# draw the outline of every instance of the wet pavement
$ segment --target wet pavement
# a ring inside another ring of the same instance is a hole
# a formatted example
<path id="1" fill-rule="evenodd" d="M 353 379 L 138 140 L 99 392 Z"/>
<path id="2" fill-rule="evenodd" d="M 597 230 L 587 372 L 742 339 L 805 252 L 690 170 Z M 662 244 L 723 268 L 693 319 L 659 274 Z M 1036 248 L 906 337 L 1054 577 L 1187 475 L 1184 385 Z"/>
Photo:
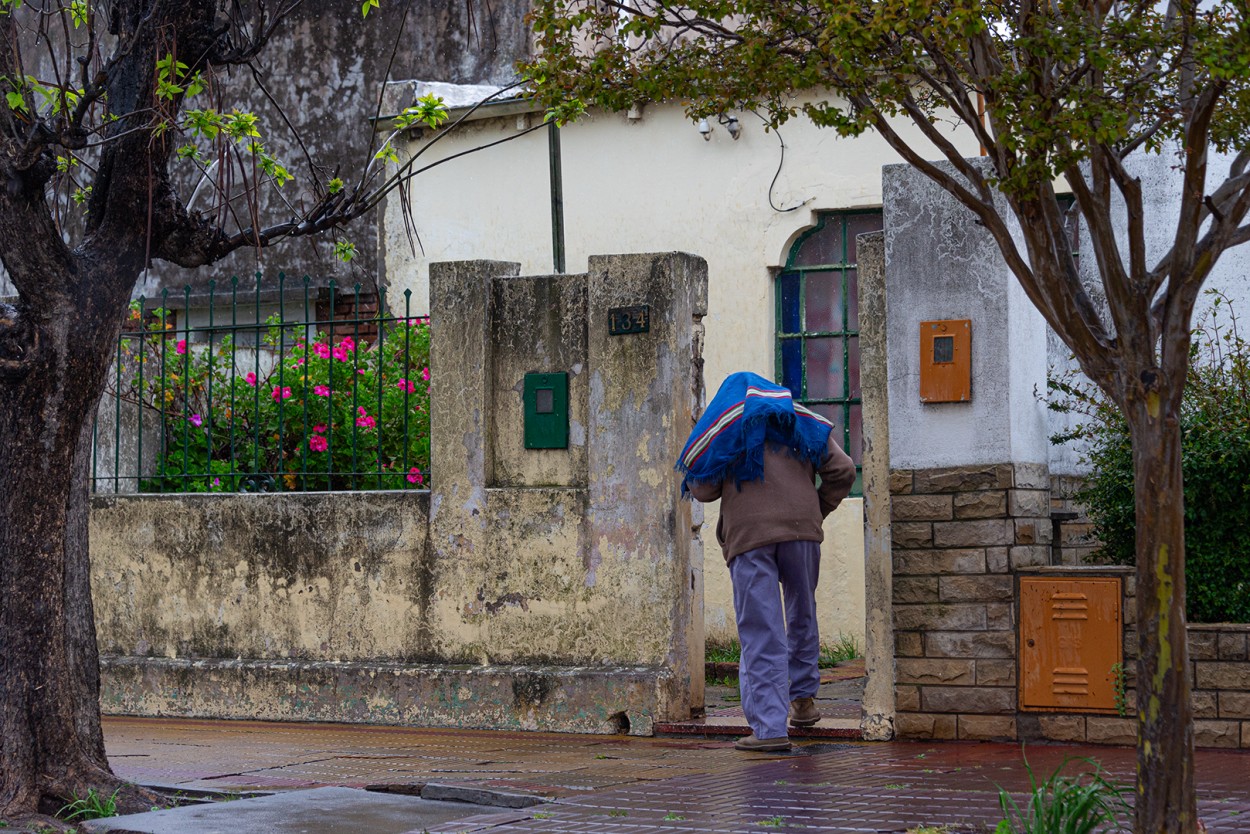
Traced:
<path id="1" fill-rule="evenodd" d="M 475 809 L 460 802 L 429 801 L 416 797 L 378 793 L 344 788 L 326 787 L 308 790 L 292 791 L 255 798 L 213 803 L 89 821 L 80 826 L 85 834 L 234 834 L 238 832 L 264 832 L 268 834 L 391 834 L 404 834 L 418 826 L 426 830 L 458 821 L 475 813 Z"/>
<path id="2" fill-rule="evenodd" d="M 553 801 L 526 809 L 474 808 L 469 816 L 427 829 L 431 832 L 651 834 L 655 832 L 758 832 L 769 830 L 802 830 L 805 834 L 855 832 L 906 832 L 922 826 L 948 826 L 944 834 L 991 831 L 1000 818 L 998 786 L 1020 795 L 1030 787 L 1019 745 L 983 743 L 876 743 L 817 740 L 799 743 L 790 754 L 744 754 L 733 750 L 730 741 L 699 738 L 645 738 L 248 722 L 107 718 L 104 725 L 111 762 L 121 777 L 175 789 L 270 790 L 332 786 L 417 791 L 432 784 L 470 786 L 484 790 L 533 793 Z M 1202 750 L 1196 762 L 1200 812 L 1211 833 L 1250 834 L 1250 753 Z M 1112 779 L 1131 786 L 1136 759 L 1133 749 L 1036 744 L 1024 750 L 1040 779 L 1067 762 L 1068 773 L 1087 767 L 1080 757 L 1096 758 Z"/>

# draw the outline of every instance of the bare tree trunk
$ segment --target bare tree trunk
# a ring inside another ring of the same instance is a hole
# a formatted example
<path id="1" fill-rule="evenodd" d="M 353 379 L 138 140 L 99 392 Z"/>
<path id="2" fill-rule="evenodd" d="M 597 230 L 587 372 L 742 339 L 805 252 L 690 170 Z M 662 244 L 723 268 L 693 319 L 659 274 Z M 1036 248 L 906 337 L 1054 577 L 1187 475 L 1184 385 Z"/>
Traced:
<path id="1" fill-rule="evenodd" d="M 64 802 L 93 788 L 107 796 L 124 785 L 111 773 L 105 754 L 99 714 L 99 668 L 90 588 L 87 473 L 91 451 L 91 420 L 100 399 L 121 316 L 59 309 L 44 319 L 42 358 L 25 376 L 0 380 L 0 647 L 0 819 L 17 820 L 55 812 Z"/>
<path id="2" fill-rule="evenodd" d="M 1148 402 L 1135 404 L 1127 414 L 1132 436 L 1135 469 L 1138 663 L 1137 668 L 1137 702 L 1139 721 L 1136 831 L 1140 834 L 1191 834 L 1198 829 L 1193 764 L 1194 747 L 1185 608 L 1184 504 L 1181 459 L 1181 434 L 1178 419 L 1179 395 L 1171 407 L 1160 402 L 1156 394 L 1152 415 Z"/>

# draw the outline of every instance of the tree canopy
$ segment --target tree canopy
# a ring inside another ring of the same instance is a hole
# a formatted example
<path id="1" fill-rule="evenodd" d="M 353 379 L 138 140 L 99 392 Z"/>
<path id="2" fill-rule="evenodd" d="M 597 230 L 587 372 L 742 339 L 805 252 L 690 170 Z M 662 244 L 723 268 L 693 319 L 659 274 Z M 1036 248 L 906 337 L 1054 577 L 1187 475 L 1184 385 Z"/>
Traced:
<path id="1" fill-rule="evenodd" d="M 555 119 L 571 119 L 590 106 L 618 109 L 654 101 L 681 101 L 692 118 L 752 108 L 777 126 L 800 114 L 848 138 L 875 131 L 906 161 L 954 196 L 988 230 L 1027 295 L 1092 379 L 1124 414 L 1133 442 L 1137 564 L 1139 769 L 1136 811 L 1138 832 L 1194 832 L 1197 822 L 1192 766 L 1193 735 L 1186 648 L 1183 513 L 1179 419 L 1190 341 L 1191 316 L 1201 287 L 1223 252 L 1250 239 L 1250 37 L 1245 0 L 1145 2 L 1141 0 L 592 0 L 537 0 L 534 17 L 539 53 L 525 68 Z M 1148 253 L 1143 186 L 1128 158 L 1146 152 L 1173 159 L 1179 204 L 1166 250 Z M 1083 283 L 1069 235 L 1074 214 L 1088 233 L 1099 286 Z M 977 137 L 988 163 L 965 159 L 950 137 L 952 128 Z M 900 117 L 917 126 L 926 143 L 921 147 L 895 128 Z M 1212 152 L 1229 154 L 1228 174 L 1210 175 Z M 1057 183 L 1074 198 L 1066 210 L 1057 198 Z M 934 147 L 945 165 L 929 159 Z"/>
<path id="2" fill-rule="evenodd" d="M 877 130 L 904 158 L 941 182 L 988 226 L 1035 303 L 1068 344 L 1078 343 L 1085 371 L 1111 393 L 1116 334 L 1129 305 L 1112 304 L 1105 322 L 1077 279 L 1063 218 L 1053 198 L 1055 180 L 1064 177 L 1093 236 L 1094 252 L 1116 298 L 1132 292 L 1137 304 L 1157 302 L 1154 333 L 1158 337 L 1166 303 L 1188 305 L 1222 250 L 1250 239 L 1245 145 L 1250 127 L 1250 41 L 1242 2 L 1186 3 L 983 2 L 979 0 L 887 0 L 883 2 L 712 0 L 689 2 L 542 0 L 534 18 L 541 54 L 527 68 L 557 119 L 569 118 L 590 104 L 616 110 L 647 101 L 682 100 L 692 118 L 746 108 L 762 110 L 776 126 L 801 113 L 847 137 Z M 1110 192 L 1115 188 L 1139 215 L 1142 197 L 1123 160 L 1138 150 L 1177 153 L 1185 174 L 1185 201 L 1174 247 L 1155 263 L 1146 264 L 1144 241 L 1134 235 L 1124 253 L 1112 233 Z M 1042 235 L 1030 235 L 1022 253 L 991 206 L 996 190 L 1003 191 Z M 958 171 L 957 177 L 938 169 L 892 127 L 890 118 L 907 116 Z M 988 175 L 969 164 L 948 137 L 952 125 L 974 133 L 994 166 Z M 1240 151 L 1227 183 L 1206 190 L 1207 149 Z M 1037 284 L 1053 281 L 1064 291 L 1042 293 Z M 798 102 L 802 90 L 829 93 Z"/>

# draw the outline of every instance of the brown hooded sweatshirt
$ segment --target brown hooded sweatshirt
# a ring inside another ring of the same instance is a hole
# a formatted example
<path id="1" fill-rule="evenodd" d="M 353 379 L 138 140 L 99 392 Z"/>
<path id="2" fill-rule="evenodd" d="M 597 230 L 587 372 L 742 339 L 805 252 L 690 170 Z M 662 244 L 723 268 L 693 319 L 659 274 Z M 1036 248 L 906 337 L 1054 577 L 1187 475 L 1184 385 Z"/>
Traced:
<path id="1" fill-rule="evenodd" d="M 741 553 L 770 544 L 788 541 L 823 541 L 822 522 L 850 492 L 856 477 L 855 465 L 836 443 L 831 432 L 825 456 L 818 470 L 808 462 L 789 455 L 785 450 L 765 449 L 763 478 L 736 485 L 730 480 L 715 484 L 691 485 L 690 492 L 701 503 L 721 499 L 717 536 L 727 563 Z M 815 479 L 817 473 L 821 480 L 818 488 Z"/>

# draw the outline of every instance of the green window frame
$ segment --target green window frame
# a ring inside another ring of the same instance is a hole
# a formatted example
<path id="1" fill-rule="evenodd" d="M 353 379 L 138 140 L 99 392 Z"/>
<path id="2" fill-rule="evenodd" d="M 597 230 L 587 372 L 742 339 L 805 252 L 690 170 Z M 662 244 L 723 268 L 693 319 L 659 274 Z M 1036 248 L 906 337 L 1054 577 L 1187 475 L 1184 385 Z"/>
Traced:
<path id="1" fill-rule="evenodd" d="M 858 270 L 856 261 L 855 236 L 883 229 L 882 211 L 878 209 L 828 212 L 819 214 L 817 225 L 803 233 L 790 248 L 785 265 L 775 278 L 776 329 L 775 380 L 789 388 L 796 400 L 833 421 L 838 441 L 856 463 L 857 478 L 851 495 L 862 495 L 862 408 L 859 378 Z"/>

